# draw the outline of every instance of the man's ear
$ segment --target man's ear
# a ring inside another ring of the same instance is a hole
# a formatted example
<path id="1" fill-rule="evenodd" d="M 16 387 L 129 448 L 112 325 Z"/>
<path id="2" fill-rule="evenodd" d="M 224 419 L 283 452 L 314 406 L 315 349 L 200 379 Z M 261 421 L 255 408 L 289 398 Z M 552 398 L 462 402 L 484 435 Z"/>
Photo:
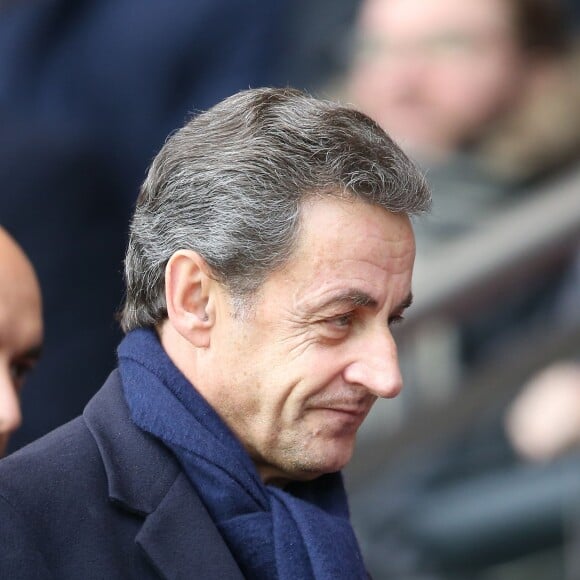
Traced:
<path id="1" fill-rule="evenodd" d="M 170 257 L 165 270 L 165 286 L 166 302 L 169 322 L 181 336 L 196 347 L 208 347 L 210 342 L 210 333 L 215 321 L 215 313 L 211 293 L 217 282 L 211 277 L 211 270 L 203 258 L 196 252 L 189 250 L 179 250 Z"/>

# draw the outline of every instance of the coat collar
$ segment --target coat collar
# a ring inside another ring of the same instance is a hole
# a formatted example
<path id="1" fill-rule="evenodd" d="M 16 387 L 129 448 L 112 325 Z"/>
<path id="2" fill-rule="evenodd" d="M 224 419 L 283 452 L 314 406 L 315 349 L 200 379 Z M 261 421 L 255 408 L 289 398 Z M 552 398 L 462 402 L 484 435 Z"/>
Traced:
<path id="1" fill-rule="evenodd" d="M 157 440 L 132 424 L 124 397 L 118 371 L 114 371 L 101 389 L 89 403 L 83 414 L 86 423 L 97 444 L 107 476 L 109 499 L 121 508 L 146 518 L 136 539 L 161 576 L 167 578 L 191 578 L 193 573 L 202 577 L 243 578 L 240 570 L 197 494 L 170 451 Z M 204 530 L 201 536 L 196 538 L 198 530 Z"/>

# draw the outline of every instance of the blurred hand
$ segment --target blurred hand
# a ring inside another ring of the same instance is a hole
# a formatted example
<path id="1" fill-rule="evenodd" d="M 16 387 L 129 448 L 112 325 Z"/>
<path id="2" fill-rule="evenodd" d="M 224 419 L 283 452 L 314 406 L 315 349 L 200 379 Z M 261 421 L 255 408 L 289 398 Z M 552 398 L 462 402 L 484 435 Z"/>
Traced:
<path id="1" fill-rule="evenodd" d="M 508 436 L 515 450 L 525 458 L 536 461 L 547 461 L 576 446 L 580 446 L 580 363 L 569 363 L 561 362 L 553 365 L 542 371 L 530 381 L 509 409 L 506 416 L 505 425 Z"/>

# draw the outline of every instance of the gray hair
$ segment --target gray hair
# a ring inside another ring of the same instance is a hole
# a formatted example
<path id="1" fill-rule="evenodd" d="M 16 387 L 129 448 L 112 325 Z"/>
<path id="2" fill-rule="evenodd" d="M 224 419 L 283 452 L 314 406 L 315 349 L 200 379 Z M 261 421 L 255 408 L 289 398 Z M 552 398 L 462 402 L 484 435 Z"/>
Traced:
<path id="1" fill-rule="evenodd" d="M 121 315 L 123 331 L 158 325 L 167 317 L 164 282 L 165 267 L 171 256 L 180 249 L 194 250 L 201 255 L 238 304 L 258 289 L 268 275 L 286 262 L 291 255 L 297 239 L 303 202 L 312 195 L 328 195 L 358 198 L 392 212 L 414 215 L 429 209 L 430 192 L 422 175 L 396 144 L 366 115 L 333 102 L 319 100 L 297 90 L 265 88 L 240 92 L 194 118 L 169 138 L 153 162 L 140 192 L 132 222 L 125 264 L 126 300 Z"/>

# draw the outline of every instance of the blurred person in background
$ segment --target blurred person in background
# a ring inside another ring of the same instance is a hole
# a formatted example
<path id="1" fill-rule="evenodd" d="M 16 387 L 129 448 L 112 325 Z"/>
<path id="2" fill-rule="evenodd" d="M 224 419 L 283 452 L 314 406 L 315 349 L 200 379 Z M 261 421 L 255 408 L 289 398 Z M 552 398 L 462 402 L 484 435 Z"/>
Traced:
<path id="1" fill-rule="evenodd" d="M 434 191 L 434 210 L 428 221 L 418 224 L 419 252 L 427 252 L 433 244 L 466 232 L 513 199 L 516 192 L 577 158 L 580 151 L 580 88 L 576 64 L 571 58 L 570 36 L 564 6 L 557 0 L 367 0 L 363 3 L 358 26 L 358 49 L 347 86 L 348 97 L 365 112 L 374 118 L 423 164 Z"/>
<path id="2" fill-rule="evenodd" d="M 21 425 L 21 414 L 19 400 L 19 393 L 29 373 L 34 367 L 40 355 L 43 331 L 41 297 L 38 281 L 31 263 L 22 250 L 4 228 L 0 227 L 0 457 L 5 453 L 9 437 Z"/>

